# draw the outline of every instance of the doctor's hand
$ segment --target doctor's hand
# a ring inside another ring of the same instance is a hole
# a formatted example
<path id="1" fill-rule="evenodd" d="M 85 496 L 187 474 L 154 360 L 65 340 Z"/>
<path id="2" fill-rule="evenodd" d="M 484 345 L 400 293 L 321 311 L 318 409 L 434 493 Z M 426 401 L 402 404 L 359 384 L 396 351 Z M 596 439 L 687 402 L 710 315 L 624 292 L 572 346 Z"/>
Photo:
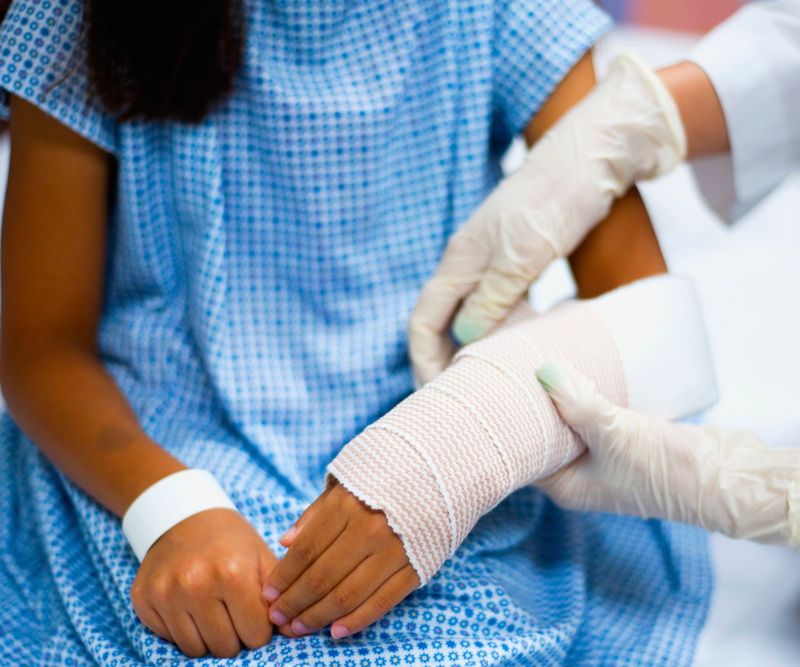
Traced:
<path id="1" fill-rule="evenodd" d="M 684 522 L 733 537 L 800 548 L 800 449 L 770 450 L 754 434 L 742 431 L 729 432 L 716 427 L 700 427 L 662 422 L 613 405 L 598 394 L 592 382 L 559 362 L 551 360 L 540 365 L 537 376 L 550 395 L 564 421 L 573 428 L 587 446 L 587 451 L 572 463 L 536 484 L 558 504 L 569 509 L 599 511 Z"/>
<path id="2" fill-rule="evenodd" d="M 419 384 L 432 380 L 447 366 L 456 348 L 449 331 L 461 345 L 476 341 L 500 324 L 552 259 L 569 255 L 597 223 L 607 217 L 614 199 L 624 194 L 636 180 L 663 174 L 684 158 L 687 148 L 678 108 L 657 76 L 634 57 L 623 56 L 615 60 L 606 79 L 558 121 L 535 145 L 518 171 L 504 179 L 449 242 L 436 273 L 423 289 L 409 322 L 410 355 Z"/>
<path id="3" fill-rule="evenodd" d="M 150 548 L 139 569 L 130 593 L 135 611 L 143 623 L 159 636 L 178 645 L 187 656 L 197 658 L 210 653 L 219 658 L 231 658 L 239 653 L 243 646 L 252 649 L 265 645 L 273 636 L 267 601 L 262 596 L 262 590 L 277 559 L 257 532 L 243 516 L 229 509 L 211 509 L 191 516 L 172 527 Z"/>
<path id="4" fill-rule="evenodd" d="M 379 619 L 419 586 L 420 580 L 409 562 L 400 539 L 391 529 L 383 512 L 372 510 L 339 484 L 335 482 L 312 504 L 280 541 L 290 549 L 269 576 L 264 595 L 271 604 L 271 619 L 288 636 L 300 636 L 320 629 L 333 622 L 331 633 L 334 638 L 341 638 L 356 633 Z"/>

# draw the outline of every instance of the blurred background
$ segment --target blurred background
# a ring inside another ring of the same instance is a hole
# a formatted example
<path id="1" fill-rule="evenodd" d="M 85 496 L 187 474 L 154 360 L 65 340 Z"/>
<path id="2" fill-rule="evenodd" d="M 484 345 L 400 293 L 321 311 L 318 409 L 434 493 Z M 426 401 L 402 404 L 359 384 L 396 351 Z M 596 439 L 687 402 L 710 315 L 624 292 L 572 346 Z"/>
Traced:
<path id="1" fill-rule="evenodd" d="M 609 11 L 617 22 L 645 26 L 693 32 L 706 32 L 732 14 L 743 4 L 743 0 L 600 0 L 600 4 Z"/>

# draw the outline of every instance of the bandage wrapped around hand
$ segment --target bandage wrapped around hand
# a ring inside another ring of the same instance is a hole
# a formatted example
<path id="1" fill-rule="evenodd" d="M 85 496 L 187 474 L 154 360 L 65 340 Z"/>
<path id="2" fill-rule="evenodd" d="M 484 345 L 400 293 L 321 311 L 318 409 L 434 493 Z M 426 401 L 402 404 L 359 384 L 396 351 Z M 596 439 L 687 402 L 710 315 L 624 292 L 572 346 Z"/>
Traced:
<path id="1" fill-rule="evenodd" d="M 546 358 L 558 353 L 593 378 L 605 397 L 619 405 L 628 405 L 622 361 L 611 336 L 595 312 L 586 304 L 570 303 L 543 317 L 533 316 L 461 351 L 452 366 L 350 442 L 329 466 L 329 472 L 362 501 L 385 512 L 392 528 L 401 536 L 410 561 L 424 583 L 458 547 L 481 516 L 516 489 L 538 477 L 548 475 L 575 458 L 582 446 L 578 438 L 561 420 L 536 378 L 536 368 Z"/>
<path id="2" fill-rule="evenodd" d="M 553 356 L 564 359 L 594 381 L 601 394 L 615 405 L 628 405 L 628 385 L 636 389 L 630 404 L 641 409 L 653 400 L 653 392 L 659 393 L 658 404 L 680 416 L 706 406 L 716 395 L 701 318 L 692 300 L 694 292 L 679 279 L 665 277 L 647 280 L 596 301 L 566 303 L 543 316 L 535 316 L 526 304 L 513 315 L 515 321 L 491 336 L 462 350 L 445 372 L 419 390 L 345 446 L 328 468 L 329 474 L 370 507 L 384 511 L 391 526 L 401 538 L 412 565 L 424 584 L 457 549 L 479 518 L 516 489 L 538 478 L 548 476 L 577 457 L 585 448 L 579 439 L 562 421 L 535 375 L 540 362 Z M 656 371 L 639 377 L 631 364 L 643 356 L 662 359 Z M 690 354 L 686 359 L 673 359 L 676 348 L 699 348 L 700 360 Z M 683 380 L 668 392 L 671 364 Z M 663 325 L 673 326 L 672 335 L 660 337 L 648 334 Z M 656 349 L 648 352 L 640 341 L 649 337 L 657 341 Z M 694 376 L 699 391 L 686 388 Z"/>

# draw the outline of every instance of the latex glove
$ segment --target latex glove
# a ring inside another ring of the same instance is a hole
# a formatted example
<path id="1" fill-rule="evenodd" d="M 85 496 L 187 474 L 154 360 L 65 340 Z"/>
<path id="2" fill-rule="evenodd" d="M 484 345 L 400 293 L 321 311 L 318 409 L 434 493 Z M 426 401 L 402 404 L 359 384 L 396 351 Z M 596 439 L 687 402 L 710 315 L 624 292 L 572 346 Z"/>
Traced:
<path id="1" fill-rule="evenodd" d="M 452 322 L 454 337 L 462 344 L 477 341 L 502 321 L 552 259 L 569 255 L 592 228 L 608 214 L 614 199 L 625 193 L 635 180 L 663 175 L 686 156 L 686 139 L 678 108 L 657 75 L 633 56 L 619 56 L 612 64 L 607 76 L 588 96 L 565 115 L 529 152 L 519 170 L 501 182 L 459 231 L 450 240 L 435 275 L 424 288 L 409 322 L 410 352 L 418 382 L 425 384 L 445 369 L 456 348 L 448 333 Z M 453 323 L 453 316 L 463 299 L 463 304 Z"/>
<path id="2" fill-rule="evenodd" d="M 614 406 L 597 393 L 592 382 L 560 362 L 550 360 L 543 363 L 537 373 L 565 422 L 573 428 L 587 446 L 588 450 L 571 464 L 535 484 L 567 509 L 592 510 L 665 519 L 695 525 L 733 537 L 800 548 L 800 449 L 771 450 L 752 433 L 741 431 L 730 432 L 716 427 L 701 427 L 663 422 Z"/>

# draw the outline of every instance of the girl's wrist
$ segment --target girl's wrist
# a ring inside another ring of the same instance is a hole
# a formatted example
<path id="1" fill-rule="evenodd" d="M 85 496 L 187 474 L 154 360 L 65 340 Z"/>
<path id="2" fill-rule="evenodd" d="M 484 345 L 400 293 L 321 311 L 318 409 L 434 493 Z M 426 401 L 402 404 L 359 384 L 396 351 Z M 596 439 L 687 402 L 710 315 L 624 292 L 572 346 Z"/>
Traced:
<path id="1" fill-rule="evenodd" d="M 125 513 L 122 523 L 123 531 L 138 559 L 142 561 L 153 544 L 165 533 L 183 520 L 206 510 L 223 508 L 237 511 L 233 502 L 211 473 L 201 469 L 185 469 L 162 478 L 139 495 L 133 502 Z"/>

